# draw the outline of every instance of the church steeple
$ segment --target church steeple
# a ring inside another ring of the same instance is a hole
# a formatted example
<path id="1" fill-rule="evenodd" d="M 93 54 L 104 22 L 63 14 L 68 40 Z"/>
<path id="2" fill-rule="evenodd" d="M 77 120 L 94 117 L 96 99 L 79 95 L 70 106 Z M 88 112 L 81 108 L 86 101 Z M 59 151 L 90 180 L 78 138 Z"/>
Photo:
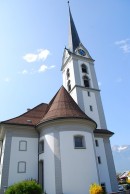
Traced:
<path id="1" fill-rule="evenodd" d="M 80 39 L 74 23 L 70 8 L 69 4 L 69 0 L 68 2 L 69 10 L 69 16 L 70 22 L 69 26 L 70 24 L 69 29 L 69 48 L 71 52 L 74 52 L 77 47 L 79 47 L 80 41 Z"/>

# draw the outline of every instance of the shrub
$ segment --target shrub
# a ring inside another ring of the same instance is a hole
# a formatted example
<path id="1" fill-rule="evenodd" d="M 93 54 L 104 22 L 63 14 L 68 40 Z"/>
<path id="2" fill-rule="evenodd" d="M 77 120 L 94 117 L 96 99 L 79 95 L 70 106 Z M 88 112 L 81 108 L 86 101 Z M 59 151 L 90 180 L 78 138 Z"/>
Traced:
<path id="1" fill-rule="evenodd" d="M 40 185 L 35 182 L 37 181 L 31 180 L 26 180 L 18 183 L 12 184 L 14 185 L 9 186 L 5 193 L 6 194 L 42 194 L 42 189 Z"/>
<path id="2" fill-rule="evenodd" d="M 90 185 L 89 193 L 92 194 L 103 194 L 104 192 L 101 186 L 95 183 Z"/>

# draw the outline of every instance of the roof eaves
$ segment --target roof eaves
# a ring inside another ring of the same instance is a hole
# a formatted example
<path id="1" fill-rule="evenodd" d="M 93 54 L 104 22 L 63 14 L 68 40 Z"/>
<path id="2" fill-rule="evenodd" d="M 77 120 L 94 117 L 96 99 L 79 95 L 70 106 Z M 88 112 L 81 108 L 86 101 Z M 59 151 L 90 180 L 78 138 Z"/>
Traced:
<path id="1" fill-rule="evenodd" d="M 38 126 L 42 124 L 47 123 L 51 121 L 62 120 L 75 119 L 81 120 L 79 119 L 89 121 L 93 123 L 97 126 L 96 122 L 89 118 L 81 117 L 72 117 L 68 116 L 70 117 L 63 117 L 51 118 L 44 121 L 44 120 L 38 123 L 36 126 Z"/>
<path id="2" fill-rule="evenodd" d="M 98 134 L 109 135 L 111 136 L 114 135 L 114 132 L 112 132 L 106 129 L 95 129 L 94 132 L 94 134 Z"/>
<path id="3" fill-rule="evenodd" d="M 15 125 L 22 126 L 29 126 L 27 127 L 31 126 L 29 127 L 35 127 L 37 125 L 32 124 L 28 124 L 16 123 L 10 123 L 12 122 L 8 123 L 10 122 L 3 122 L 5 121 L 1 122 L 0 124 L 9 125 L 13 125 L 17 126 Z"/>

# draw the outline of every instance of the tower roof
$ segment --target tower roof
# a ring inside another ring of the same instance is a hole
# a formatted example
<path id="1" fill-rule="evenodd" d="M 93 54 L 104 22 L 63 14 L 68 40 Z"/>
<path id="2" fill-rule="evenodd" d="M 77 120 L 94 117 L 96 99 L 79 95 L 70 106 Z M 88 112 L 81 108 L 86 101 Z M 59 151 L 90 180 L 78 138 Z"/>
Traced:
<path id="1" fill-rule="evenodd" d="M 43 118 L 40 122 L 41 123 L 51 120 L 70 118 L 85 119 L 90 121 L 96 124 L 93 120 L 86 115 L 79 107 L 70 95 L 64 87 L 62 86 L 53 98 L 49 104 L 49 107 L 47 112 Z"/>
<path id="2" fill-rule="evenodd" d="M 74 23 L 70 8 L 69 3 L 68 1 L 69 11 L 70 24 L 69 29 L 69 48 L 73 53 L 77 47 L 78 47 L 80 43 L 80 39 L 77 31 Z"/>

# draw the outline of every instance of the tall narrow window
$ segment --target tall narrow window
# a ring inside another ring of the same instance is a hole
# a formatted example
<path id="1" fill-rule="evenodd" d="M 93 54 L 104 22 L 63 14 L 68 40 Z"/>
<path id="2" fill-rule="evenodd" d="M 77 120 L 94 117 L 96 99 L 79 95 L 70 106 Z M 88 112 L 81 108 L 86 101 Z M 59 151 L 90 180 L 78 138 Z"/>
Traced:
<path id="1" fill-rule="evenodd" d="M 44 161 L 39 161 L 39 183 L 42 187 L 43 190 L 44 187 Z"/>
<path id="2" fill-rule="evenodd" d="M 84 86 L 86 87 L 90 87 L 89 78 L 87 76 L 83 76 Z"/>
<path id="3" fill-rule="evenodd" d="M 101 164 L 101 157 L 99 156 L 97 157 L 98 161 L 98 164 Z"/>
<path id="4" fill-rule="evenodd" d="M 81 65 L 82 71 L 84 73 L 88 73 L 88 70 L 86 65 L 84 64 Z"/>
<path id="5" fill-rule="evenodd" d="M 42 140 L 41 142 L 40 140 L 39 147 L 39 153 L 43 153 L 44 151 L 44 140 Z"/>
<path id="6" fill-rule="evenodd" d="M 90 105 L 90 111 L 93 111 L 93 107 L 94 106 Z"/>
<path id="7" fill-rule="evenodd" d="M 99 145 L 97 138 L 95 141 L 96 147 L 100 146 Z"/>
<path id="8" fill-rule="evenodd" d="M 91 94 L 90 96 L 90 91 L 88 91 L 88 95 L 90 98 Z"/>
<path id="9" fill-rule="evenodd" d="M 75 135 L 77 136 L 74 136 L 74 144 L 75 148 L 85 148 L 85 143 L 84 136 L 79 135 Z"/>
<path id="10" fill-rule="evenodd" d="M 68 91 L 72 90 L 71 89 L 71 84 L 70 80 L 68 80 L 67 87 L 68 87 Z"/>
<path id="11" fill-rule="evenodd" d="M 69 67 L 66 72 L 67 78 L 67 80 L 70 76 L 70 72 Z"/>
<path id="12" fill-rule="evenodd" d="M 101 183 L 101 186 L 105 194 L 106 192 L 107 194 L 106 190 L 106 186 L 105 183 Z"/>

